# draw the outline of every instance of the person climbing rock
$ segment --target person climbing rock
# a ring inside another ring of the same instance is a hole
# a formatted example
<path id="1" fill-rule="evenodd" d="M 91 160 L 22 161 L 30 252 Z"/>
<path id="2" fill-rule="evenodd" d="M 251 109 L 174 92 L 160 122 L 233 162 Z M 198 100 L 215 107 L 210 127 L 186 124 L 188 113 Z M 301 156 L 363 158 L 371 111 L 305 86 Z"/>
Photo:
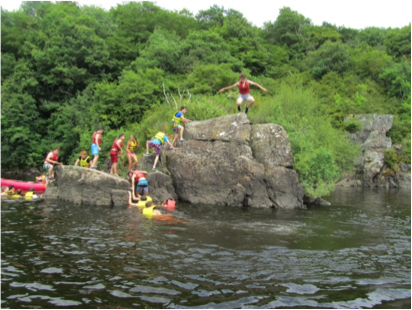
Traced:
<path id="1" fill-rule="evenodd" d="M 186 123 L 190 123 L 192 121 L 189 119 L 185 118 L 185 113 L 187 112 L 187 108 L 184 106 L 179 110 L 181 111 L 176 113 L 172 120 L 172 126 L 175 137 L 173 140 L 172 145 L 174 146 L 176 142 L 179 137 L 179 132 L 180 134 L 180 142 L 185 142 L 188 140 L 183 139 L 183 133 L 186 129 L 182 126 L 182 122 Z"/>
<path id="2" fill-rule="evenodd" d="M 153 171 L 157 171 L 157 164 L 159 161 L 160 154 L 162 146 L 163 145 L 167 143 L 170 147 L 170 149 L 174 149 L 173 145 L 169 142 L 169 138 L 167 137 L 166 132 L 162 131 L 164 132 L 159 132 L 151 141 L 147 141 L 146 146 L 146 154 L 143 154 L 143 156 L 150 156 L 149 152 L 152 147 L 156 150 L 156 157 L 155 161 L 153 165 Z"/>

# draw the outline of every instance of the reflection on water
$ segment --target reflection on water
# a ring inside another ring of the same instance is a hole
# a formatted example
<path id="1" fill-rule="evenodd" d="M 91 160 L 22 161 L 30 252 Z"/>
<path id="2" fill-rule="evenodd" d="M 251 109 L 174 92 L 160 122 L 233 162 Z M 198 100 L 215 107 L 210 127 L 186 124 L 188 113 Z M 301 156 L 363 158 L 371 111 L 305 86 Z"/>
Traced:
<path id="1" fill-rule="evenodd" d="M 396 191 L 356 189 L 339 189 L 330 197 L 325 198 L 333 203 L 328 207 L 315 207 L 303 210 L 247 209 L 180 204 L 174 215 L 187 223 L 150 220 L 134 209 L 71 205 L 64 203 L 2 201 L 2 308 L 42 307 L 101 308 L 274 308 L 282 307 L 291 308 L 410 308 L 410 223 L 411 201 L 410 191 Z"/>

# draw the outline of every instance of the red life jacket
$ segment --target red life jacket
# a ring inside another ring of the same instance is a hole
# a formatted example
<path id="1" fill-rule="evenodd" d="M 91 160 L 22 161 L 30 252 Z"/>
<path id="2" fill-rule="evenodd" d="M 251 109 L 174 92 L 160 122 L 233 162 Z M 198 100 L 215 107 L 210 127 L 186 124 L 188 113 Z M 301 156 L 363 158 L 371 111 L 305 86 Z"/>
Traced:
<path id="1" fill-rule="evenodd" d="M 245 80 L 245 85 L 243 85 L 243 83 L 239 81 L 239 93 L 243 95 L 249 94 L 250 92 L 249 84 L 248 80 Z"/>
<path id="2" fill-rule="evenodd" d="M 138 182 L 139 182 L 141 178 L 145 178 L 145 174 L 142 172 L 138 170 L 132 172 L 135 176 L 135 181 Z"/>
<path id="3" fill-rule="evenodd" d="M 116 141 L 120 138 L 116 138 L 113 143 L 112 146 L 112 151 L 113 149 L 117 151 L 115 152 L 119 152 L 120 151 L 122 146 L 123 146 L 123 141 L 121 141 L 120 145 L 120 149 L 119 147 L 116 142 L 118 142 Z"/>
<path id="4" fill-rule="evenodd" d="M 96 138 L 95 140 L 97 133 L 98 135 L 98 132 L 94 132 L 92 138 L 92 144 L 96 144 L 96 140 L 95 142 Z M 99 136 L 97 143 L 98 141 L 98 145 L 100 145 L 102 141 L 102 137 L 100 133 Z"/>
<path id="5" fill-rule="evenodd" d="M 57 161 L 59 157 L 58 155 L 57 157 L 57 155 L 52 152 L 54 151 L 50 151 L 46 156 L 45 161 L 47 163 L 54 165 L 53 161 Z M 48 156 L 51 152 L 52 154 L 51 158 L 48 159 Z"/>

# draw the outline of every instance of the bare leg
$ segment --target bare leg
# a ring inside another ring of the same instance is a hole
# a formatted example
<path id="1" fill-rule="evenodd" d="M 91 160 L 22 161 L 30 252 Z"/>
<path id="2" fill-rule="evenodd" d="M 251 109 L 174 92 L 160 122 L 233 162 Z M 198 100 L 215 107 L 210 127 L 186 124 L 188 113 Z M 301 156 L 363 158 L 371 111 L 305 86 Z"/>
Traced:
<path id="1" fill-rule="evenodd" d="M 53 166 L 51 166 L 48 171 L 49 176 L 50 178 L 54 178 Z"/>
<path id="2" fill-rule="evenodd" d="M 159 155 L 156 155 L 155 160 L 153 166 L 154 167 L 156 167 L 159 157 Z"/>
<path id="3" fill-rule="evenodd" d="M 180 140 L 183 140 L 183 135 L 184 127 L 183 126 L 179 126 L 180 136 Z"/>
<path id="4" fill-rule="evenodd" d="M 129 170 L 132 170 L 135 164 L 136 165 L 138 162 L 137 158 L 135 154 L 131 155 L 131 156 L 134 161 L 133 163 L 132 161 L 131 167 L 130 165 Z"/>
<path id="5" fill-rule="evenodd" d="M 95 155 L 93 161 L 92 165 L 93 167 L 97 167 L 97 163 L 98 161 L 99 155 Z"/>
<path id="6" fill-rule="evenodd" d="M 249 104 L 247 106 L 248 108 L 252 106 L 255 102 L 255 100 L 251 98 L 247 101 L 249 101 Z"/>
<path id="7" fill-rule="evenodd" d="M 174 147 L 174 143 L 175 143 L 178 137 L 178 133 L 175 133 L 174 136 L 174 138 L 172 142 L 172 146 Z"/>

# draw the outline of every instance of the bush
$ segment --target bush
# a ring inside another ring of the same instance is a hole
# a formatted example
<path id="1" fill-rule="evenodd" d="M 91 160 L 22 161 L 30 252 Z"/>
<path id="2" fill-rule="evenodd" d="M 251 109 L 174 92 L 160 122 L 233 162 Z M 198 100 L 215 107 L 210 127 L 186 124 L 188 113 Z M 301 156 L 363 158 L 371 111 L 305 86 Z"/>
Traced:
<path id="1" fill-rule="evenodd" d="M 361 122 L 358 119 L 352 118 L 344 122 L 344 129 L 347 131 L 351 133 L 354 133 L 360 131 L 362 128 Z"/>
<path id="2" fill-rule="evenodd" d="M 400 170 L 399 169 L 398 165 L 402 162 L 402 156 L 401 156 L 397 153 L 395 149 L 390 149 L 385 151 L 384 152 L 384 158 L 385 164 L 387 164 L 392 170 L 396 171 Z"/>

